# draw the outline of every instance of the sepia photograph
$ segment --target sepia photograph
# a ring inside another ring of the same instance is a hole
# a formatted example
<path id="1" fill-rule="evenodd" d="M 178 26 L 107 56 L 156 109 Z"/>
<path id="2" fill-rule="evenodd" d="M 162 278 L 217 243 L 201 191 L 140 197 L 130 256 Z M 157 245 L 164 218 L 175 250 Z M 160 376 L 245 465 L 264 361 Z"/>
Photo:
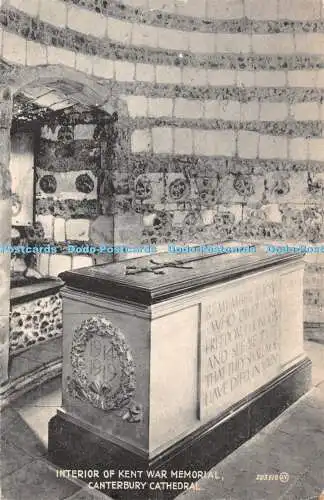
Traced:
<path id="1" fill-rule="evenodd" d="M 0 500 L 324 500 L 324 0 L 0 0 Z"/>

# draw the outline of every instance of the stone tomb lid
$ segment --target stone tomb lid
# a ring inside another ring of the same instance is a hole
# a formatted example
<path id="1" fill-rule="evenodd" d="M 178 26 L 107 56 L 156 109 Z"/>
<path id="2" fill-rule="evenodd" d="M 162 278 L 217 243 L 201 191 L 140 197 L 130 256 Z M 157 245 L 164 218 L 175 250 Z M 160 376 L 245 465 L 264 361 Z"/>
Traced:
<path id="1" fill-rule="evenodd" d="M 115 263 L 103 264 L 64 272 L 58 276 L 71 288 L 91 294 L 98 294 L 125 302 L 134 302 L 147 305 L 154 304 L 178 295 L 218 283 L 227 281 L 264 269 L 303 258 L 303 254 L 288 253 L 272 255 L 267 254 L 263 246 L 259 245 L 250 246 L 256 250 L 247 253 L 233 253 L 211 254 L 201 253 L 175 254 L 166 252 L 149 255 L 126 260 Z M 235 246 L 244 246 L 240 243 Z"/>

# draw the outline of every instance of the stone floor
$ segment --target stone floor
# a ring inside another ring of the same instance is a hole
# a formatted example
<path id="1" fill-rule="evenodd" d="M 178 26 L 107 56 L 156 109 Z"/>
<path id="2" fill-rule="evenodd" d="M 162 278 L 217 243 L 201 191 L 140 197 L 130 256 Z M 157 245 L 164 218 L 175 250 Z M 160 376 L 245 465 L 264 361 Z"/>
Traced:
<path id="1" fill-rule="evenodd" d="M 195 491 L 183 493 L 177 500 L 324 500 L 324 345 L 313 342 L 306 342 L 305 348 L 313 363 L 313 389 L 252 439 L 246 443 L 215 467 L 220 479 L 204 479 L 199 482 Z M 55 468 L 46 459 L 48 421 L 55 414 L 61 398 L 60 385 L 60 377 L 24 395 L 2 413 L 1 424 L 1 472 L 2 500 L 108 500 L 107 496 L 91 491 L 80 482 L 63 480 L 56 477 Z"/>

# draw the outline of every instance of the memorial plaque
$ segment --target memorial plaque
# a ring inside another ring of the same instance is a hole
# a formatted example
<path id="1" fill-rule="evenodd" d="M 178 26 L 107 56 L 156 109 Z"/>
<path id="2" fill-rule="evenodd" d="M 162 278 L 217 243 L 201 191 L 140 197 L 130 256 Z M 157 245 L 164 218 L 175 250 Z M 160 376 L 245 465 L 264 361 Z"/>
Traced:
<path id="1" fill-rule="evenodd" d="M 200 396 L 200 419 L 213 418 L 230 406 L 268 382 L 278 374 L 280 366 L 280 281 L 274 278 L 256 277 L 252 280 L 245 280 L 233 285 L 224 286 L 221 292 L 217 292 L 217 297 L 202 305 L 201 371 Z"/>

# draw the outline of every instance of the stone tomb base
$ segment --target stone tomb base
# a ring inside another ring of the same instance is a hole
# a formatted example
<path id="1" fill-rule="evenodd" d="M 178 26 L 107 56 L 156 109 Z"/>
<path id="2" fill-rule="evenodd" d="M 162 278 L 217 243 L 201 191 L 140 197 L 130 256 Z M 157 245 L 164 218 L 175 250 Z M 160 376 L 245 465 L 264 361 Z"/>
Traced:
<path id="1" fill-rule="evenodd" d="M 105 483 L 100 491 L 116 499 L 136 499 L 149 500 L 172 499 L 184 491 L 185 483 L 190 483 L 189 488 L 194 488 L 193 484 L 201 472 L 208 471 L 274 419 L 309 390 L 311 381 L 311 362 L 306 358 L 264 387 L 228 410 L 220 417 L 202 427 L 151 460 L 147 460 L 117 445 L 95 433 L 93 429 L 86 429 L 83 422 L 74 421 L 63 413 L 52 418 L 49 425 L 50 440 L 49 445 L 50 459 L 58 466 L 65 470 L 89 471 L 90 477 L 94 470 L 99 472 L 99 478 L 82 478 L 92 489 L 97 481 Z M 109 487 L 109 481 L 147 482 L 145 489 L 127 491 Z M 107 470 L 137 472 L 136 478 L 127 478 L 107 477 Z M 157 471 L 157 478 L 148 478 L 146 471 Z M 185 471 L 187 477 L 177 477 L 177 471 Z M 172 490 L 164 489 L 172 486 Z M 166 481 L 170 486 L 165 486 Z M 137 471 L 143 471 L 142 475 Z"/>
<path id="2" fill-rule="evenodd" d="M 294 255 L 266 256 L 260 248 L 254 255 L 189 257 L 184 261 L 170 261 L 170 255 L 158 254 L 153 261 L 148 257 L 68 272 L 61 276 L 66 283 L 63 293 L 63 392 L 62 406 L 49 425 L 49 456 L 62 470 L 57 473 L 67 478 L 67 470 L 75 470 L 74 475 L 113 498 L 156 500 L 174 498 L 185 489 L 194 488 L 195 481 L 281 413 L 309 389 L 311 378 L 311 364 L 303 351 L 303 264 L 300 257 Z"/>

